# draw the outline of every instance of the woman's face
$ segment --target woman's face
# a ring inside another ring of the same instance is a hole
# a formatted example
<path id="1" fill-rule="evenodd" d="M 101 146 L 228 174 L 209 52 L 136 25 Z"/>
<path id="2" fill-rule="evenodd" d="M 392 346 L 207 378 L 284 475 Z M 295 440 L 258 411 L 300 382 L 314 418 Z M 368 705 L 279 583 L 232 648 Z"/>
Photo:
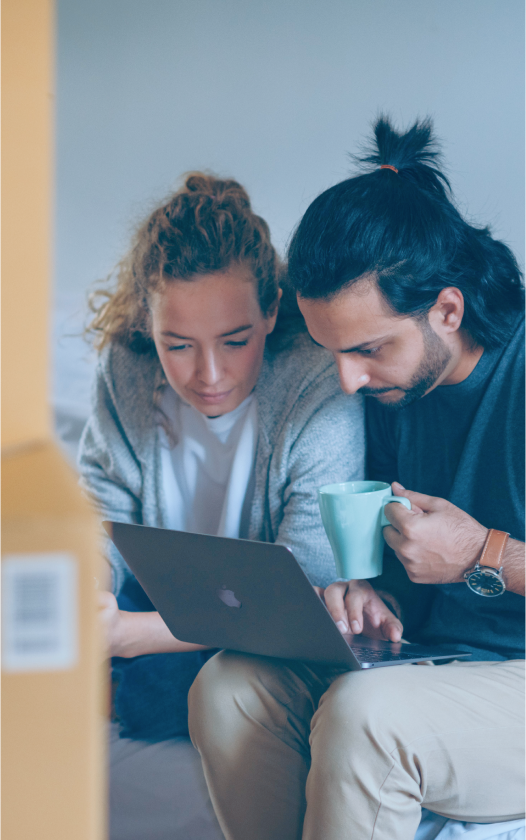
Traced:
<path id="1" fill-rule="evenodd" d="M 182 399 L 204 414 L 211 417 L 225 414 L 235 409 L 252 391 L 257 381 L 262 363 L 266 337 L 274 328 L 278 309 L 269 317 L 263 316 L 258 302 L 255 284 L 243 267 L 235 266 L 224 272 L 204 275 L 190 281 L 169 280 L 163 290 L 154 294 L 150 303 L 153 337 L 160 361 L 169 383 Z"/>

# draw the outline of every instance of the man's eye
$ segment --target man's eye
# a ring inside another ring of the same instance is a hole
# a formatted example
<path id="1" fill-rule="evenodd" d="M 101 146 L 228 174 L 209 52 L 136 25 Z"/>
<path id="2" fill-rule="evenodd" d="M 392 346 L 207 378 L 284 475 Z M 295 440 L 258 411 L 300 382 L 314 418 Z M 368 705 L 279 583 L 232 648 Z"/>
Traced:
<path id="1" fill-rule="evenodd" d="M 363 355 L 367 355 L 368 356 L 377 354 L 381 349 L 381 347 L 375 347 L 373 348 L 363 349 L 359 352 Z"/>
<path id="2" fill-rule="evenodd" d="M 247 340 L 241 341 L 232 341 L 226 342 L 226 346 L 237 347 L 246 346 L 248 342 L 248 338 Z"/>
<path id="3" fill-rule="evenodd" d="M 185 344 L 181 345 L 168 346 L 168 352 L 182 350 L 186 349 L 189 345 Z"/>

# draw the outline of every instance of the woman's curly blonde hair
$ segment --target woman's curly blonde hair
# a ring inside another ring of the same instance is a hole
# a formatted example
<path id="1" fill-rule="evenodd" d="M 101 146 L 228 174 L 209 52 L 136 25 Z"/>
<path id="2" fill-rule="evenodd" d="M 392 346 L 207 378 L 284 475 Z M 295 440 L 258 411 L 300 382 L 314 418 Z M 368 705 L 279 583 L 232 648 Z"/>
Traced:
<path id="1" fill-rule="evenodd" d="M 188 175 L 182 188 L 175 193 L 140 226 L 134 237 L 130 251 L 118 265 L 116 271 L 117 282 L 114 290 L 100 289 L 91 296 L 90 306 L 95 315 L 88 329 L 95 336 L 94 344 L 100 351 L 111 342 L 117 342 L 139 353 L 155 354 L 155 348 L 151 333 L 149 309 L 150 296 L 172 279 L 191 281 L 200 275 L 224 271 L 234 264 L 248 268 L 255 284 L 262 313 L 268 316 L 278 303 L 280 282 L 283 272 L 282 264 L 271 242 L 269 228 L 262 218 L 253 213 L 247 193 L 236 180 L 221 179 L 198 172 Z"/>

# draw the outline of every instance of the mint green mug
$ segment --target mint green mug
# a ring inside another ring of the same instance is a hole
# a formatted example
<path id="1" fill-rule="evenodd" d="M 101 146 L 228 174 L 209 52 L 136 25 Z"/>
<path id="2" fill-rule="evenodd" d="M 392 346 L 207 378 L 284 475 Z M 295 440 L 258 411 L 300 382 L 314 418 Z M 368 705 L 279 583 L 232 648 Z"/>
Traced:
<path id="1" fill-rule="evenodd" d="M 374 481 L 353 481 L 326 485 L 319 488 L 318 497 L 322 521 L 334 554 L 338 576 L 345 580 L 373 578 L 381 574 L 383 566 L 383 527 L 390 524 L 385 516 L 384 508 L 387 504 L 395 502 L 403 505 L 410 510 L 412 504 L 404 497 L 394 497 L 389 483 Z"/>

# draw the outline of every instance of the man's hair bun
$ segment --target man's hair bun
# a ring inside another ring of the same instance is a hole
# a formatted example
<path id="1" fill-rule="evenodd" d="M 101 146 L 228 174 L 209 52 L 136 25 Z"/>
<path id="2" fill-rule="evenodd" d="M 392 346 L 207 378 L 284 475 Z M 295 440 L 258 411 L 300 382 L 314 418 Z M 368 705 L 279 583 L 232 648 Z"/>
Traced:
<path id="1" fill-rule="evenodd" d="M 450 189 L 449 181 L 440 167 L 442 156 L 439 142 L 434 131 L 433 121 L 429 117 L 415 122 L 408 130 L 400 132 L 395 129 L 387 116 L 383 115 L 378 118 L 373 127 L 373 137 L 365 147 L 363 154 L 350 156 L 360 169 L 368 172 L 387 165 L 395 168 L 399 174 L 444 197 Z"/>

